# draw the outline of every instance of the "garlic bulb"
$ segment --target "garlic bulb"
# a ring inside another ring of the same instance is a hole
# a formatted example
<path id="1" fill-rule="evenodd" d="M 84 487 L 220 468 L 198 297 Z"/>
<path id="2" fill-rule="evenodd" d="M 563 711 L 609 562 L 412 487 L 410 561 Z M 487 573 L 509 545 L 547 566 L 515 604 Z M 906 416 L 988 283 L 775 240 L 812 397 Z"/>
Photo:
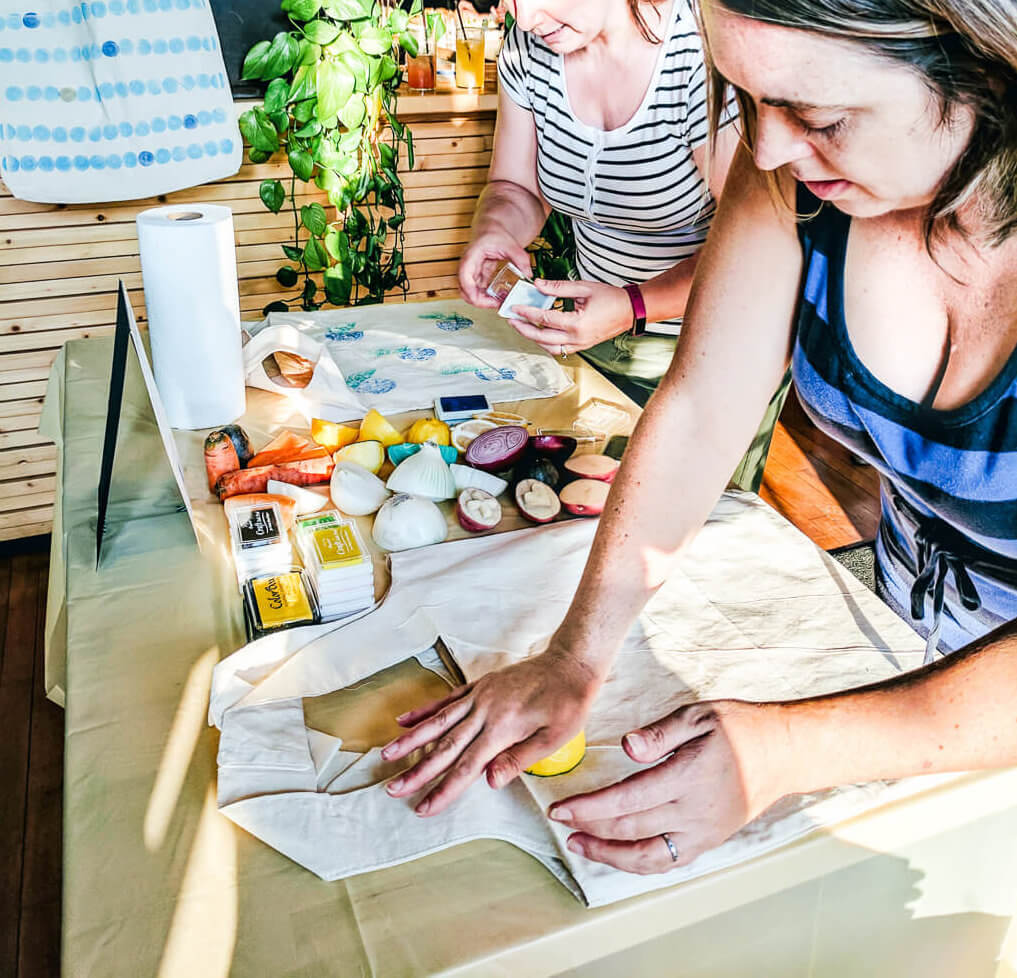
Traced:
<path id="1" fill-rule="evenodd" d="M 423 498 L 399 493 L 386 501 L 375 517 L 372 535 L 378 546 L 387 551 L 400 551 L 440 543 L 447 538 L 448 528 L 445 516 L 433 501 Z"/>
<path id="2" fill-rule="evenodd" d="M 347 515 L 360 516 L 376 512 L 390 495 L 381 479 L 359 464 L 352 462 L 337 462 L 330 481 L 330 495 L 337 508 Z"/>
<path id="3" fill-rule="evenodd" d="M 494 496 L 500 495 L 507 488 L 508 482 L 494 475 L 472 467 L 453 463 L 450 467 L 457 490 L 461 491 L 467 488 L 475 488 L 484 490 Z"/>
<path id="4" fill-rule="evenodd" d="M 456 483 L 448 465 L 441 456 L 438 446 L 429 442 L 422 445 L 420 451 L 403 460 L 392 473 L 386 484 L 388 490 L 425 498 L 434 501 L 450 499 L 456 495 Z"/>

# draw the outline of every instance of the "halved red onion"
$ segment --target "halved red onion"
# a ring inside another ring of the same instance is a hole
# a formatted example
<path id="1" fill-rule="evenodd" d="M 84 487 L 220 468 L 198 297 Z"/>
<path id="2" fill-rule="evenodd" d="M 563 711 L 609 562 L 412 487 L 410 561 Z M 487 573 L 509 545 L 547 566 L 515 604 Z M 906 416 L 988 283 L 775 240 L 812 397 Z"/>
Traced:
<path id="1" fill-rule="evenodd" d="M 515 497 L 517 505 L 524 516 L 534 522 L 541 523 L 551 522 L 561 509 L 561 504 L 556 492 L 544 483 L 534 479 L 527 479 L 519 482 L 515 489 Z"/>
<path id="2" fill-rule="evenodd" d="M 560 501 L 565 510 L 573 515 L 586 516 L 597 516 L 601 514 L 606 503 L 610 489 L 609 483 L 601 480 L 589 479 L 579 479 L 570 483 L 561 490 Z"/>
<path id="3" fill-rule="evenodd" d="M 494 528 L 502 519 L 502 509 L 497 499 L 490 493 L 478 488 L 466 488 L 460 494 L 457 501 L 456 513 L 458 521 L 463 528 L 471 532 L 483 532 Z"/>
<path id="4" fill-rule="evenodd" d="M 565 461 L 564 469 L 571 474 L 581 479 L 589 479 L 602 481 L 608 483 L 612 482 L 620 466 L 620 461 L 605 455 L 590 454 L 575 456 Z"/>
<path id="5" fill-rule="evenodd" d="M 469 445 L 464 458 L 468 464 L 489 472 L 499 472 L 510 468 L 521 456 L 526 448 L 529 436 L 526 428 L 521 426 L 501 426 L 478 434 Z"/>

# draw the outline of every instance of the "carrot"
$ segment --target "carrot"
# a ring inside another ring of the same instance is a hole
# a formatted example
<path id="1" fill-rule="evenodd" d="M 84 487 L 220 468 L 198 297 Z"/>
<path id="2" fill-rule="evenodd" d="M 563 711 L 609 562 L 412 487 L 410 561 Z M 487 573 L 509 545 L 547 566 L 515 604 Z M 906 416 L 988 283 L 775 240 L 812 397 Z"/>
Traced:
<path id="1" fill-rule="evenodd" d="M 289 431 L 283 431 L 248 461 L 248 467 L 256 467 L 306 459 L 326 457 L 329 453 L 323 448 L 312 441 Z"/>
<path id="2" fill-rule="evenodd" d="M 241 463 L 234 443 L 227 432 L 219 430 L 209 434 L 204 443 L 204 456 L 209 489 L 214 492 L 218 480 L 222 475 L 241 469 Z"/>
<path id="3" fill-rule="evenodd" d="M 221 500 L 243 493 L 266 493 L 267 483 L 271 479 L 302 486 L 324 483 L 329 481 L 335 464 L 326 452 L 324 457 L 298 460 L 271 465 L 252 467 L 226 473 L 217 480 L 215 490 Z"/>

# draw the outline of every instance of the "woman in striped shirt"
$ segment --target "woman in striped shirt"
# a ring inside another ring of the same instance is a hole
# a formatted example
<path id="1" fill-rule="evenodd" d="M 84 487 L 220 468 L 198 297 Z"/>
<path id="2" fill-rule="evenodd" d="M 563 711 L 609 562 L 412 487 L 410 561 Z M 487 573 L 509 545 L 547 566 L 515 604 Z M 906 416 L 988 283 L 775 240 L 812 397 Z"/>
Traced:
<path id="1" fill-rule="evenodd" d="M 516 0 L 516 24 L 507 33 L 499 60 L 500 101 L 489 181 L 479 199 L 470 243 L 460 264 L 460 286 L 466 300 L 483 308 L 498 305 L 485 291 L 498 261 L 508 259 L 524 270 L 531 265 L 524 249 L 537 235 L 552 207 L 571 219 L 575 235 L 578 282 L 540 282 L 544 292 L 575 301 L 577 311 L 568 313 L 517 307 L 514 327 L 555 355 L 578 351 L 639 403 L 644 404 L 672 360 L 698 252 L 705 239 L 738 137 L 736 126 L 723 126 L 708 162 L 705 66 L 690 0 Z M 782 388 L 734 479 L 745 488 L 758 488 L 773 425 L 784 397 Z M 636 308 L 645 324 L 636 324 Z"/>
<path id="2" fill-rule="evenodd" d="M 549 814 L 573 829 L 569 847 L 586 857 L 638 872 L 660 872 L 691 861 L 783 796 L 844 783 L 1017 764 L 1014 707 L 1017 692 L 1017 113 L 1017 0 L 701 0 L 718 89 L 736 88 L 751 151 L 737 155 L 699 275 L 675 361 L 641 420 L 615 481 L 577 597 L 546 653 L 493 674 L 406 719 L 416 727 L 385 754 L 390 760 L 441 737 L 443 746 L 399 782 L 402 795 L 441 775 L 444 779 L 422 804 L 425 814 L 439 813 L 484 770 L 491 785 L 502 786 L 578 730 L 632 620 L 711 509 L 742 441 L 791 356 L 798 395 L 819 424 L 874 462 L 883 483 L 878 571 L 881 593 L 926 637 L 934 662 L 886 683 L 799 702 L 752 704 L 729 700 L 689 706 L 623 739 L 632 759 L 654 766 L 610 788 L 565 800 Z"/>

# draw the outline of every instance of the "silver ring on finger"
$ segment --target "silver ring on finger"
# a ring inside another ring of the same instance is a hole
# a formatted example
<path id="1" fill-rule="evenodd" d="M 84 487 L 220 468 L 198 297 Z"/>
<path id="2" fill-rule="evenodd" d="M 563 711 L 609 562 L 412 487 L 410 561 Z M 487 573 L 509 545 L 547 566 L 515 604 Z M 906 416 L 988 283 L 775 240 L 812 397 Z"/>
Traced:
<path id="1" fill-rule="evenodd" d="M 564 345 L 560 345 L 560 356 L 563 360 L 567 358 L 567 354 Z"/>
<path id="2" fill-rule="evenodd" d="M 667 848 L 673 863 L 679 860 L 679 850 L 668 833 L 662 833 L 661 837 Z"/>

